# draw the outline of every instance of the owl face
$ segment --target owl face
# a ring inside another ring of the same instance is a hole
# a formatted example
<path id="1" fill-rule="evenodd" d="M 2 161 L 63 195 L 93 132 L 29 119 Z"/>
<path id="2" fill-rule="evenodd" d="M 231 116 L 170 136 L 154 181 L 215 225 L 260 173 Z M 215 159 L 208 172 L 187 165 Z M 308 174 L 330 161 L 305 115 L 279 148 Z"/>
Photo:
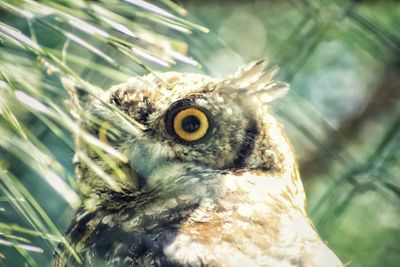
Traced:
<path id="1" fill-rule="evenodd" d="M 271 154 L 267 160 L 255 154 L 255 144 L 268 142 L 269 137 L 267 133 L 258 129 L 268 127 L 265 119 L 270 112 L 261 100 L 257 90 L 264 89 L 266 84 L 270 84 L 270 93 L 277 94 L 273 89 L 279 88 L 280 93 L 287 91 L 286 84 L 281 84 L 270 81 L 272 74 L 260 72 L 263 63 L 257 62 L 230 78 L 224 80 L 198 74 L 184 74 L 175 72 L 150 74 L 140 78 L 133 78 L 125 84 L 118 85 L 101 94 L 100 99 L 90 99 L 86 110 L 101 123 L 84 123 L 86 129 L 128 157 L 125 169 L 129 168 L 129 179 L 136 186 L 146 184 L 149 177 L 166 164 L 179 166 L 186 165 L 190 166 L 194 165 L 206 169 L 217 171 L 259 167 L 263 169 L 271 169 L 272 144 L 264 146 L 264 152 Z M 118 114 L 104 106 L 105 103 L 117 109 L 142 126 L 139 132 L 130 130 L 131 122 L 124 122 Z M 98 187 L 105 186 L 99 181 L 89 181 L 94 178 L 90 176 L 87 180 Z M 108 171 L 103 161 L 93 156 L 94 161 Z M 93 151 L 87 151 L 88 155 L 93 155 Z"/>
<path id="2" fill-rule="evenodd" d="M 217 169 L 231 168 L 241 163 L 242 158 L 240 154 L 256 131 L 255 118 L 253 113 L 241 99 L 235 95 L 230 96 L 219 90 L 212 90 L 217 84 L 209 83 L 201 86 L 196 90 L 184 93 L 176 89 L 167 96 L 157 96 L 158 92 L 153 92 L 154 96 L 145 99 L 147 113 L 144 117 L 142 108 L 137 108 L 131 116 L 142 123 L 146 128 L 143 135 L 134 141 L 134 146 L 147 149 L 149 153 L 169 161 L 189 162 L 199 164 L 205 167 Z M 138 101 L 142 103 L 147 92 L 140 88 L 134 88 L 132 91 L 128 90 L 129 97 L 139 97 Z M 133 106 L 140 106 L 140 103 L 134 103 Z"/>

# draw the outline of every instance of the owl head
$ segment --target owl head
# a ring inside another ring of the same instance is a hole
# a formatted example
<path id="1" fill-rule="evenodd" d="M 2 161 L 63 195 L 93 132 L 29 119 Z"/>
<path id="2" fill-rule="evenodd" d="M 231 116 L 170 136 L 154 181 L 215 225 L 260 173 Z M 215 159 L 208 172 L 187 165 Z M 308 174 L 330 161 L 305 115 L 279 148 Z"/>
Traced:
<path id="1" fill-rule="evenodd" d="M 340 262 L 320 239 L 305 211 L 305 195 L 297 170 L 294 153 L 281 125 L 277 122 L 268 105 L 273 100 L 287 92 L 288 84 L 272 80 L 277 71 L 276 66 L 265 70 L 266 62 L 261 60 L 250 64 L 240 69 L 232 76 L 224 79 L 214 78 L 205 75 L 173 72 L 149 74 L 143 77 L 136 77 L 107 91 L 98 91 L 90 96 L 81 96 L 75 102 L 80 125 L 76 140 L 76 168 L 81 192 L 84 197 L 85 210 L 93 211 L 100 207 L 113 209 L 145 202 L 146 212 L 169 214 L 171 207 L 194 205 L 200 210 L 212 208 L 216 211 L 207 213 L 215 223 L 226 222 L 215 229 L 227 227 L 230 221 L 239 223 L 235 227 L 245 227 L 251 220 L 254 237 L 246 236 L 260 246 L 253 247 L 234 232 L 228 236 L 240 239 L 231 241 L 240 245 L 243 251 L 250 249 L 246 254 L 258 253 L 265 256 L 269 266 L 342 266 Z M 198 244 L 187 245 L 186 228 L 182 223 L 181 235 L 176 236 L 176 242 L 164 249 L 174 260 L 196 266 L 197 257 L 187 258 L 181 255 L 193 255 L 193 251 L 198 251 Z M 190 224 L 198 219 L 193 212 L 188 220 L 188 232 L 202 235 L 200 239 L 212 240 L 221 233 L 214 233 L 210 227 L 202 229 L 202 224 Z M 204 247 L 204 255 L 212 254 L 208 249 L 224 250 L 224 243 L 218 239 L 213 246 Z M 132 196 L 138 192 L 142 195 L 132 203 L 125 203 L 124 196 Z M 228 227 L 227 232 L 234 231 L 234 227 Z M 121 217 L 121 225 L 126 225 Z"/>
<path id="2" fill-rule="evenodd" d="M 225 79 L 214 78 L 200 74 L 171 72 L 163 73 L 152 73 L 143 77 L 134 77 L 127 82 L 113 87 L 109 90 L 86 98 L 80 110 L 81 125 L 88 133 L 122 157 L 115 157 L 82 140 L 82 136 L 78 136 L 76 159 L 80 188 L 85 195 L 106 189 L 117 190 L 126 189 L 131 190 L 167 184 L 170 176 L 172 184 L 177 172 L 190 165 L 212 171 L 238 171 L 246 169 L 255 169 L 275 174 L 293 171 L 294 167 L 293 153 L 281 128 L 271 113 L 268 103 L 287 92 L 288 84 L 271 80 L 278 70 L 275 66 L 264 71 L 267 62 L 260 60 L 241 68 L 232 76 Z M 161 171 L 165 165 L 169 167 L 167 173 Z"/>

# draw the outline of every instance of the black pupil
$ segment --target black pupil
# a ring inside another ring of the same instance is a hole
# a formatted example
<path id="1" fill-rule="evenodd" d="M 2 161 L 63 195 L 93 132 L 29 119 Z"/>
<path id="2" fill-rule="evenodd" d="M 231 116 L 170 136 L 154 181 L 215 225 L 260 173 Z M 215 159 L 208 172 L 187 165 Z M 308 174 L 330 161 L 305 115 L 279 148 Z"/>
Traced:
<path id="1" fill-rule="evenodd" d="M 183 130 L 189 133 L 192 133 L 197 131 L 200 127 L 201 122 L 200 121 L 196 116 L 191 115 L 186 117 L 182 120 L 181 126 L 182 125 Z"/>

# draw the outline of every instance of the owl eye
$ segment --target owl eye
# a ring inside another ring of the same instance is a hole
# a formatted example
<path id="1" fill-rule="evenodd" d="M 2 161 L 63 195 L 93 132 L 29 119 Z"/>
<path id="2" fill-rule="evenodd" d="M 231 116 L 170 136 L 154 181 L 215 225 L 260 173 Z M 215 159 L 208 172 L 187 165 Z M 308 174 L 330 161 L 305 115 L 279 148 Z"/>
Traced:
<path id="1" fill-rule="evenodd" d="M 191 107 L 189 108 L 183 109 L 177 112 L 173 119 L 172 125 L 174 133 L 181 139 L 184 141 L 191 142 L 197 141 L 201 139 L 206 135 L 209 128 L 209 121 L 206 114 L 202 111 L 200 109 Z"/>
<path id="2" fill-rule="evenodd" d="M 119 135 L 119 131 L 112 126 L 110 122 L 106 121 L 101 123 L 99 128 L 98 131 L 98 139 L 107 144 L 114 142 L 118 139 Z"/>

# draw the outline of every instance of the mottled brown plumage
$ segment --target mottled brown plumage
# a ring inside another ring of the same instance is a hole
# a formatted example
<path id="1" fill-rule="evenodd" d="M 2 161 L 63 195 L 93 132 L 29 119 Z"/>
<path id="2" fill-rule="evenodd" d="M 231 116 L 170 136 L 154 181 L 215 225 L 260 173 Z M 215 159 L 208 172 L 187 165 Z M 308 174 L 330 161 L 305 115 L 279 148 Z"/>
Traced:
<path id="1" fill-rule="evenodd" d="M 233 76 L 226 79 L 218 79 L 203 75 L 171 72 L 151 74 L 136 78 L 89 99 L 79 109 L 82 127 L 116 151 L 115 155 L 99 155 L 98 151 L 78 137 L 76 145 L 77 172 L 84 203 L 75 216 L 67 233 L 67 237 L 85 265 L 96 266 L 343 266 L 319 237 L 305 211 L 305 195 L 297 169 L 293 150 L 281 126 L 273 116 L 267 104 L 287 91 L 287 84 L 271 80 L 278 69 L 271 68 L 264 72 L 265 61 L 258 61 L 241 69 Z M 54 266 L 80 265 L 62 246 L 55 257 Z"/>

